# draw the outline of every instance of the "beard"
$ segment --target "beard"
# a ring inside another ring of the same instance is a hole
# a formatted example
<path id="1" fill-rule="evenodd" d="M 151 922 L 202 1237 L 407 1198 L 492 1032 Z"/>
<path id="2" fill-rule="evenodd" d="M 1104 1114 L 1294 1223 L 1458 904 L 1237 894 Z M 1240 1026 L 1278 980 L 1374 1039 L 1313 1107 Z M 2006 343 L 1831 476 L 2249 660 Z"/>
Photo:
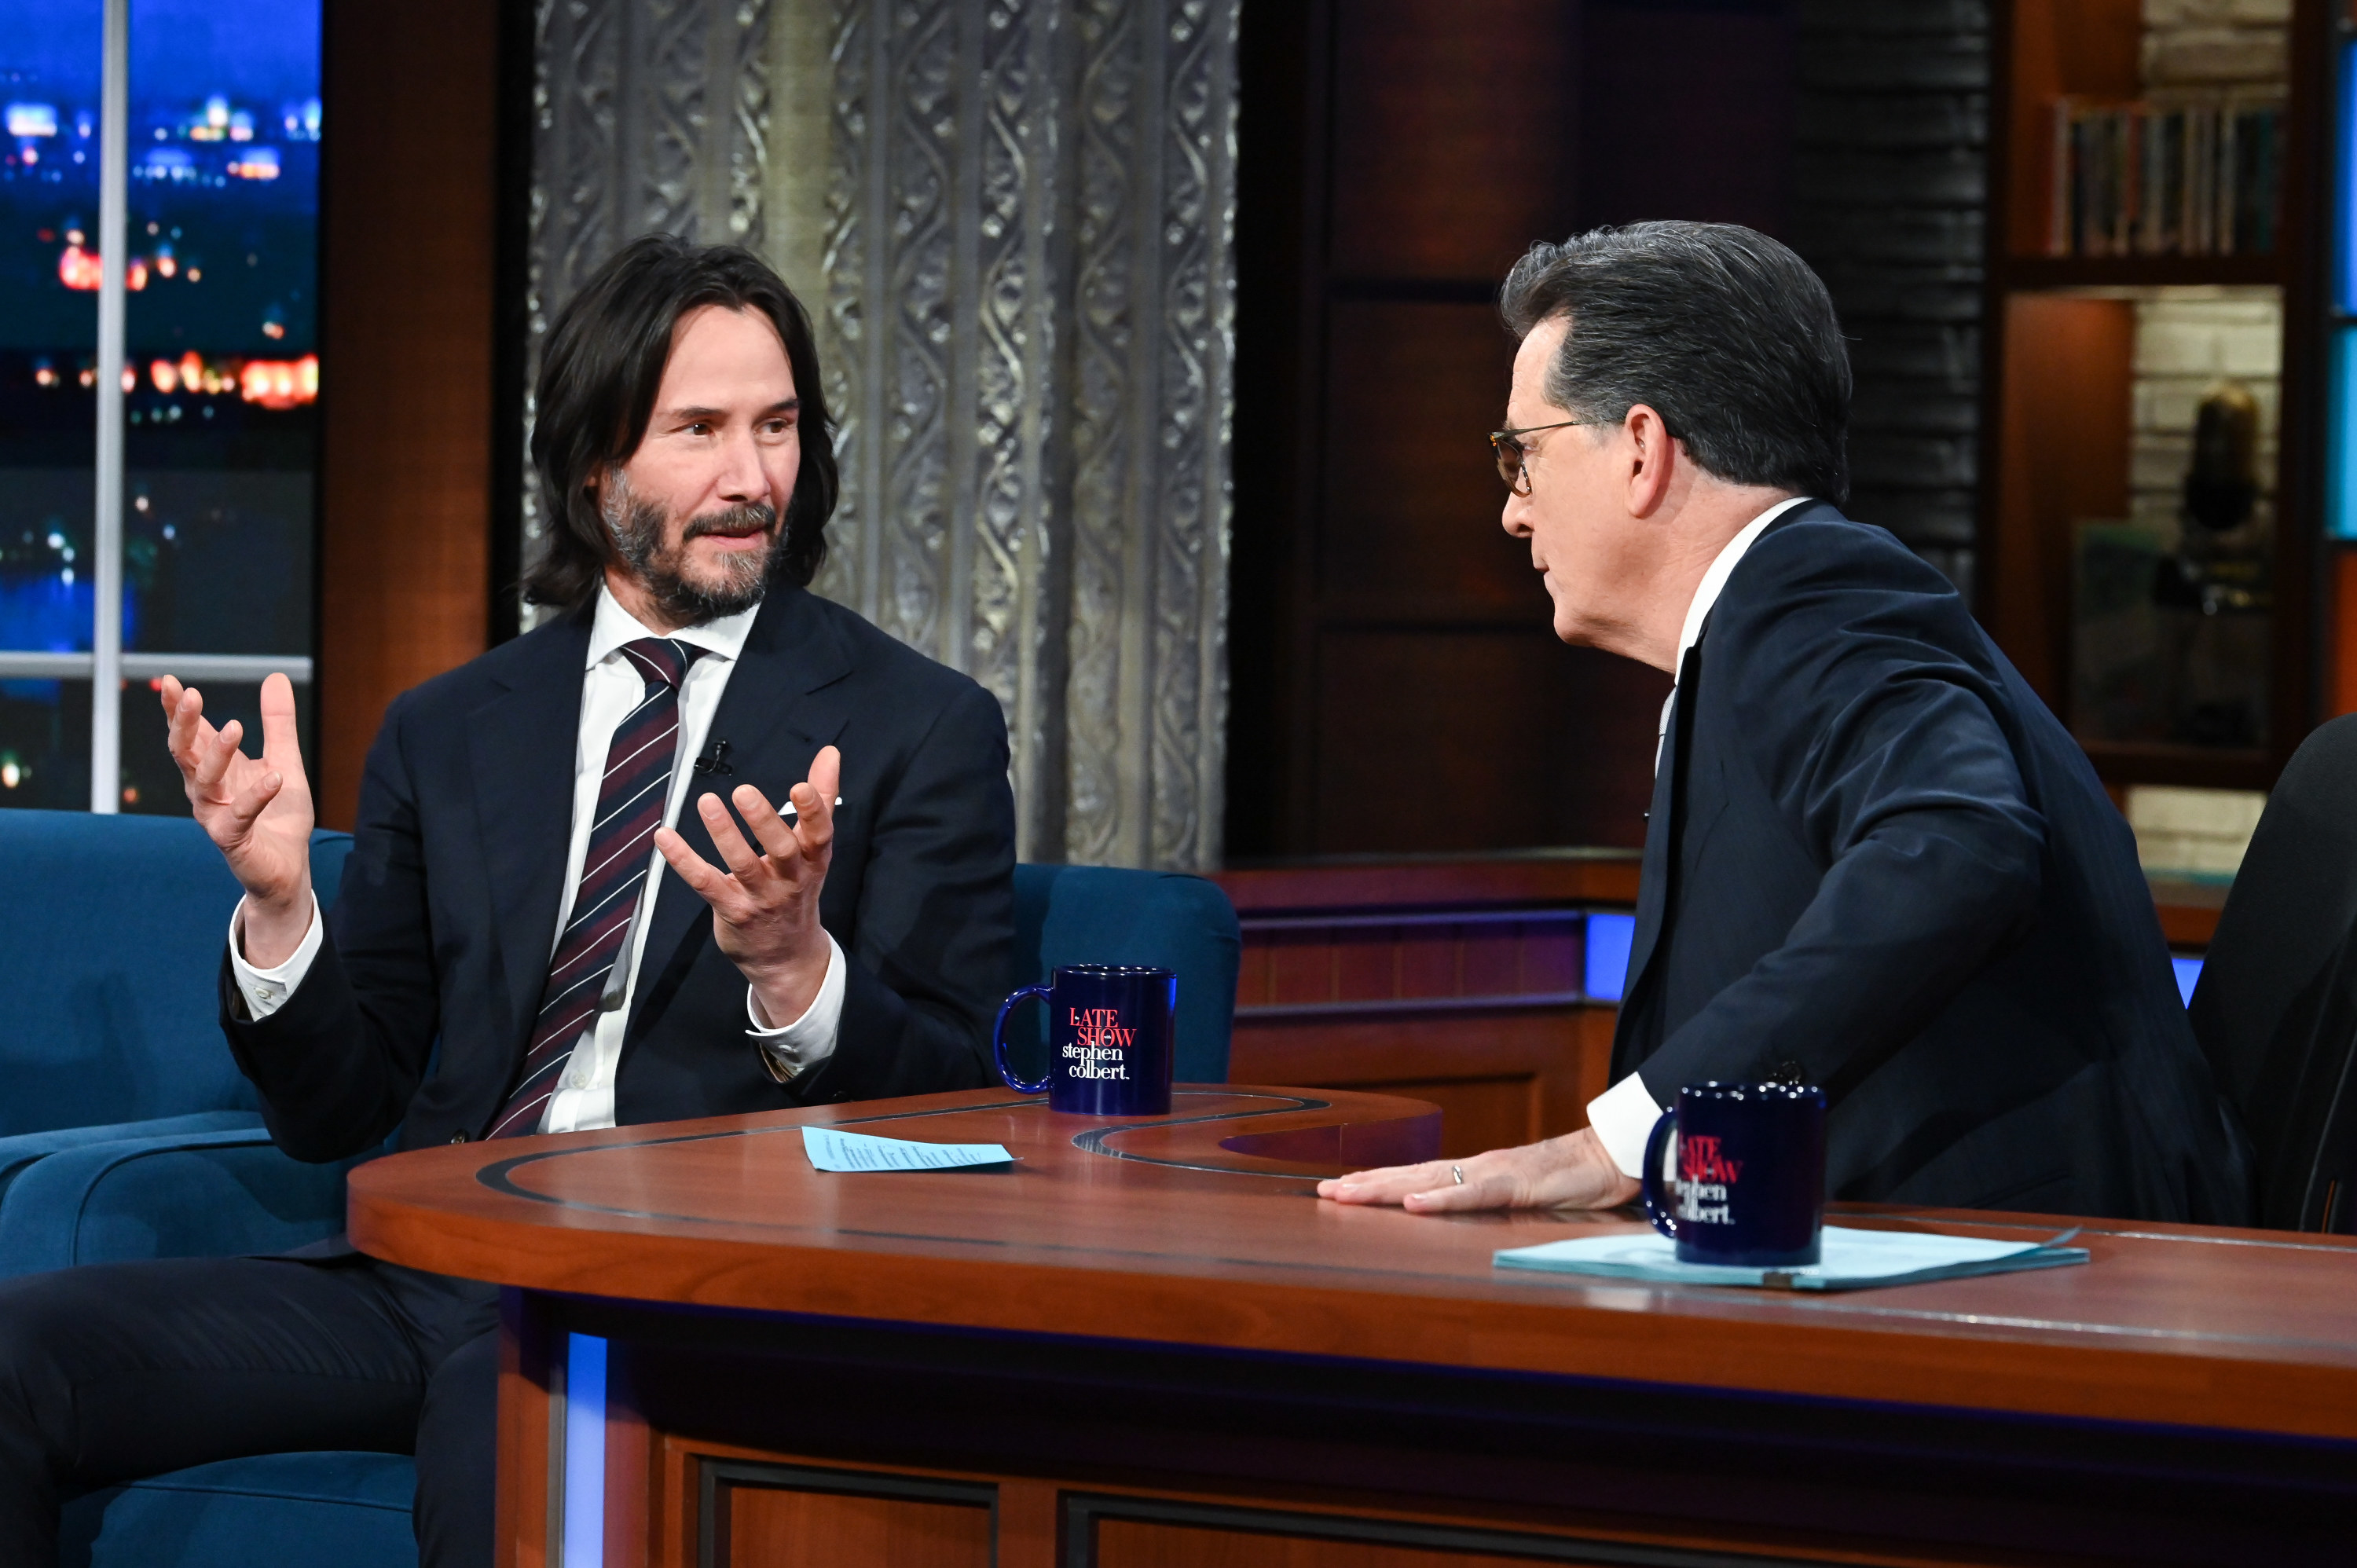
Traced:
<path id="1" fill-rule="evenodd" d="M 675 545 L 666 544 L 672 518 L 661 503 L 631 494 L 626 479 L 617 471 L 600 510 L 619 553 L 658 608 L 681 626 L 697 626 L 754 607 L 761 601 L 784 543 L 775 509 L 759 503 L 733 507 L 687 521 Z M 687 545 L 705 534 L 738 534 L 757 530 L 769 533 L 768 546 L 757 553 L 737 553 L 725 558 L 713 576 L 698 580 L 686 575 Z"/>

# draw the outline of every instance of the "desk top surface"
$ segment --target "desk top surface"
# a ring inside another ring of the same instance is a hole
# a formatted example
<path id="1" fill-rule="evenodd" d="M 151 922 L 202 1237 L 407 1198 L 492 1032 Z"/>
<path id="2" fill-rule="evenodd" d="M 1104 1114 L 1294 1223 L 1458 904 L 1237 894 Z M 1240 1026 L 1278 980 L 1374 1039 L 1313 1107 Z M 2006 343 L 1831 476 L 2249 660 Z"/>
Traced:
<path id="1" fill-rule="evenodd" d="M 2070 1417 L 2196 1425 L 2357 1441 L 2357 1240 L 2128 1222 L 2090 1222 L 2079 1234 L 2091 1265 L 1834 1295 L 1636 1284 L 1495 1270 L 1494 1251 L 1642 1222 L 1554 1212 L 1429 1218 L 1317 1201 L 1317 1176 L 1422 1155 L 1437 1137 L 1437 1112 L 1420 1101 L 1338 1091 L 1222 1087 L 1180 1090 L 1171 1117 L 1119 1122 L 1054 1114 L 1039 1101 L 991 1090 L 418 1151 L 368 1164 L 351 1176 L 350 1233 L 365 1251 L 410 1265 L 529 1288 L 644 1301 Z M 812 1169 L 796 1129 L 807 1122 L 932 1142 L 1002 1142 L 1019 1157 L 1012 1169 L 834 1175 Z M 1844 1222 L 2015 1238 L 2048 1235 L 2072 1221 L 2029 1216 L 1850 1207 Z"/>

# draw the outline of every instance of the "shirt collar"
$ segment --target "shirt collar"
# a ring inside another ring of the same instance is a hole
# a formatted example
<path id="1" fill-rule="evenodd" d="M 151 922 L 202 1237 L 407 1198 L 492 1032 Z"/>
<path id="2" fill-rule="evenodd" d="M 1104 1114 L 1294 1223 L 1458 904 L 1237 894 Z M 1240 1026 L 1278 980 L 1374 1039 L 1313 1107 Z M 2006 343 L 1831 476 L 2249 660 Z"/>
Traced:
<path id="1" fill-rule="evenodd" d="M 598 587 L 586 666 L 593 669 L 624 645 L 642 638 L 669 637 L 729 660 L 737 660 L 760 607 L 757 604 L 744 611 L 665 634 L 646 627 L 620 605 L 602 580 Z"/>
<path id="2" fill-rule="evenodd" d="M 1674 683 L 1682 672 L 1686 654 L 1698 639 L 1705 623 L 1738 564 L 1761 533 L 1785 512 L 1807 502 L 1811 498 L 1801 496 L 1787 499 L 1770 507 L 1731 538 L 1715 558 L 1701 579 L 1683 622 L 1680 640 L 1672 668 Z"/>

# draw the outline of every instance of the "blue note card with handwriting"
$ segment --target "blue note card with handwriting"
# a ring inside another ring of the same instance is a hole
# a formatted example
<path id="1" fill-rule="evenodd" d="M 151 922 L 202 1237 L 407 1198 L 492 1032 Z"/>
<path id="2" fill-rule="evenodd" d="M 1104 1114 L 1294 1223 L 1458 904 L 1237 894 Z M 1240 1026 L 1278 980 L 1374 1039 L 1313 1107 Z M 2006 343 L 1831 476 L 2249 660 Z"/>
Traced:
<path id="1" fill-rule="evenodd" d="M 1492 1262 L 1499 1267 L 1668 1283 L 1774 1288 L 1816 1292 L 1853 1290 L 2086 1263 L 2089 1251 L 2062 1245 L 2077 1234 L 2075 1229 L 2044 1241 L 2003 1241 L 1934 1233 L 1862 1230 L 1827 1225 L 1823 1230 L 1823 1257 L 1819 1264 L 1768 1269 L 1678 1262 L 1674 1243 L 1652 1230 L 1577 1239 L 1497 1251 Z"/>
<path id="2" fill-rule="evenodd" d="M 1015 1160 L 1010 1152 L 999 1144 L 961 1144 L 921 1143 L 848 1133 L 827 1127 L 805 1126 L 802 1130 L 806 1153 L 815 1169 L 839 1173 L 938 1169 L 1009 1165 Z"/>

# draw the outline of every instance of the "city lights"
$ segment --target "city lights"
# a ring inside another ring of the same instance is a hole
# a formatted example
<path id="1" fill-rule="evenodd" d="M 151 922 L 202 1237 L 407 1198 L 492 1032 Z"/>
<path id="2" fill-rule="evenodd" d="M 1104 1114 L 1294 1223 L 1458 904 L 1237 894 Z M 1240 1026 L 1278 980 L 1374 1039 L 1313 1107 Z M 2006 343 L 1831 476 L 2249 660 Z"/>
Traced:
<path id="1" fill-rule="evenodd" d="M 202 108 L 186 125 L 185 131 L 189 139 L 203 142 L 214 142 L 225 139 L 229 134 L 231 117 L 229 103 L 225 97 L 216 94 L 207 98 Z"/>
<path id="2" fill-rule="evenodd" d="M 126 365 L 122 377 L 125 392 L 139 392 L 143 381 L 155 392 L 178 397 L 234 397 L 266 409 L 281 412 L 315 403 L 319 386 L 319 366 L 316 354 L 281 360 L 225 356 L 211 359 L 189 349 L 176 359 L 157 356 L 145 363 L 145 371 Z M 38 386 L 53 389 L 67 385 L 67 375 L 45 358 L 33 362 L 33 380 Z M 181 417 L 177 404 L 148 415 L 153 422 L 167 423 Z M 85 364 L 73 383 L 86 390 L 95 384 L 95 371 Z M 50 538 L 51 547 L 70 552 L 61 535 Z M 144 499 L 133 504 L 142 510 Z M 284 336 L 283 327 L 273 336 Z"/>
<path id="3" fill-rule="evenodd" d="M 101 643 L 212 651 L 309 647 L 314 615 L 310 489 L 292 477 L 316 471 L 319 398 L 317 226 L 321 125 L 317 6 L 307 0 L 131 7 L 133 27 L 102 32 L 95 1 L 0 3 L 0 268 L 16 285 L 0 293 L 0 432 L 10 447 L 0 478 L 12 493 L 0 527 L 0 651 L 101 654 Z M 184 811 L 169 766 L 123 715 L 119 785 L 91 793 L 115 706 L 89 682 L 11 682 L 0 703 L 0 806 Z M 128 122 L 103 123 L 102 87 L 124 95 Z M 102 524 L 92 521 L 91 480 L 119 506 Z M 116 426 L 91 449 L 100 403 Z M 102 338 L 123 353 L 102 371 L 94 347 Z M 124 399 L 95 396 L 120 370 Z M 102 625 L 101 600 L 120 595 L 114 620 Z"/>
<path id="4" fill-rule="evenodd" d="M 318 362 L 316 355 L 306 355 L 296 360 L 246 360 L 240 372 L 239 389 L 242 399 L 268 409 L 282 411 L 315 402 L 318 388 Z"/>
<path id="5" fill-rule="evenodd" d="M 101 258 L 96 252 L 84 249 L 78 242 L 68 244 L 60 254 L 59 271 L 59 279 L 68 289 L 94 292 L 100 288 L 102 275 Z"/>
<path id="6" fill-rule="evenodd" d="M 99 252 L 74 242 L 67 246 L 60 255 L 58 271 L 60 280 L 67 288 L 81 291 L 96 291 L 101 287 L 102 273 L 102 259 Z M 152 274 L 148 258 L 133 256 L 125 265 L 125 286 L 132 291 L 145 290 Z M 190 281 L 196 281 L 195 271 L 191 269 Z M 170 270 L 162 275 L 171 276 Z"/>

